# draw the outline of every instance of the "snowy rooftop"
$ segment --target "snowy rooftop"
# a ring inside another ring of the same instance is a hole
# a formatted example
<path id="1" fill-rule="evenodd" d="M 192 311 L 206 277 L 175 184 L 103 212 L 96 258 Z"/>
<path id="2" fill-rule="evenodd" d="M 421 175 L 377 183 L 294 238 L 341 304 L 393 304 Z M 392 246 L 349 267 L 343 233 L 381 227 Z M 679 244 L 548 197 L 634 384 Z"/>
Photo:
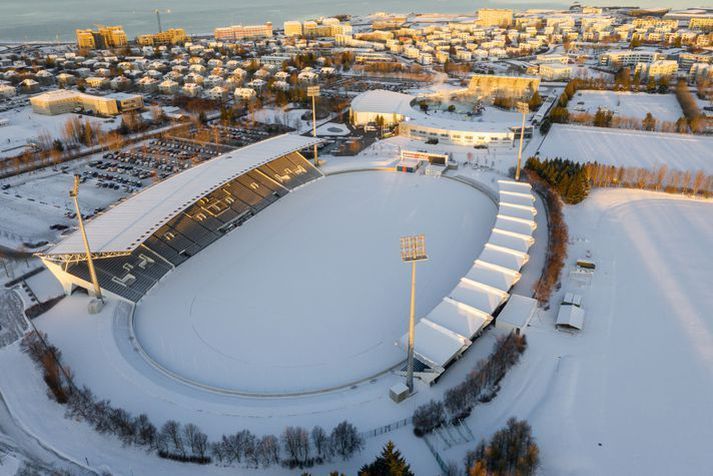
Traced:
<path id="1" fill-rule="evenodd" d="M 87 223 L 86 230 L 93 253 L 132 251 L 149 236 L 177 214 L 199 199 L 230 180 L 274 159 L 287 154 L 310 146 L 319 141 L 311 138 L 287 134 L 283 134 L 220 156 L 184 171 L 152 186 L 114 207 Z M 80 234 L 76 232 L 49 249 L 46 255 L 56 255 L 82 253 L 84 249 Z"/>
<path id="2" fill-rule="evenodd" d="M 507 324 L 519 328 L 523 328 L 527 326 L 533 315 L 537 307 L 537 301 L 529 297 L 516 294 L 512 294 L 507 303 L 497 318 L 497 324 Z"/>
<path id="3" fill-rule="evenodd" d="M 360 94 L 353 99 L 351 103 L 351 108 L 356 111 L 386 114 L 396 113 L 406 115 L 412 115 L 415 111 L 409 104 L 416 98 L 410 95 L 401 93 L 384 90 L 371 90 Z"/>

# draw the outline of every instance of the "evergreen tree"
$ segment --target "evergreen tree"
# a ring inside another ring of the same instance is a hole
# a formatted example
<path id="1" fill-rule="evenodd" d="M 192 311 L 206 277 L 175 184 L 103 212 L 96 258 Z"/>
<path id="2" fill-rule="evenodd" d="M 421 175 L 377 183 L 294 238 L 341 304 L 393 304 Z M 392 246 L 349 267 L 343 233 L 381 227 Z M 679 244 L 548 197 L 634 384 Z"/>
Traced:
<path id="1" fill-rule="evenodd" d="M 382 451 L 381 455 L 377 457 L 375 461 L 362 467 L 359 472 L 359 476 L 415 476 L 411 470 L 410 466 L 401 455 L 400 451 L 396 449 L 392 441 L 388 441 Z"/>

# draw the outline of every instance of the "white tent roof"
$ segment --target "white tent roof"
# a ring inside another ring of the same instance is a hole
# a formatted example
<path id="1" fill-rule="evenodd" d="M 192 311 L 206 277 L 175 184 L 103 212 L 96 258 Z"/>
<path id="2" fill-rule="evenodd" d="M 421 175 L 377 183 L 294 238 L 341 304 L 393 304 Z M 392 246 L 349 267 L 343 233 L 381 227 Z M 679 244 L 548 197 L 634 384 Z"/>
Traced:
<path id="1" fill-rule="evenodd" d="M 497 308 L 501 304 L 507 299 L 507 293 L 503 291 L 484 284 L 475 282 L 465 278 L 461 278 L 460 282 L 451 292 L 450 296 L 453 300 L 461 302 L 488 314 L 492 314 Z"/>
<path id="2" fill-rule="evenodd" d="M 468 339 L 463 337 L 423 317 L 415 326 L 415 354 L 422 362 L 434 368 L 445 367 L 464 347 L 468 347 L 472 342 Z M 405 334 L 401 339 L 401 344 L 403 348 L 407 348 L 408 334 Z"/>
<path id="3" fill-rule="evenodd" d="M 536 209 L 532 206 L 528 206 L 518 205 L 508 203 L 500 202 L 499 207 L 499 214 L 512 217 L 519 218 L 527 220 L 534 220 L 535 216 L 537 213 Z"/>
<path id="4" fill-rule="evenodd" d="M 556 326 L 564 326 L 582 330 L 585 314 L 584 310 L 579 307 L 572 305 L 562 304 L 559 309 L 556 322 Z"/>
<path id="5" fill-rule="evenodd" d="M 428 320 L 444 327 L 460 335 L 470 339 L 475 335 L 493 319 L 490 315 L 465 304 L 458 302 L 446 297 L 440 304 L 429 313 Z"/>
<path id="6" fill-rule="evenodd" d="M 91 248 L 94 253 L 131 251 L 137 247 L 149 236 L 168 221 L 197 200 L 230 180 L 274 159 L 287 154 L 310 146 L 321 140 L 297 135 L 284 134 L 233 151 L 186 170 L 152 186 L 113 207 L 87 223 L 86 229 Z M 75 232 L 45 253 L 51 255 L 82 253 L 84 251 L 82 239 L 79 233 Z"/>
<path id="7" fill-rule="evenodd" d="M 520 278 L 520 273 L 510 269 L 484 262 L 480 260 L 476 260 L 474 265 L 465 277 L 470 280 L 484 284 L 507 292 Z"/>
<path id="8" fill-rule="evenodd" d="M 499 229 L 527 235 L 532 235 L 537 226 L 535 221 L 497 214 L 496 221 L 494 227 Z"/>
<path id="9" fill-rule="evenodd" d="M 517 271 L 521 269 L 530 257 L 525 253 L 520 252 L 499 246 L 487 242 L 479 258 L 479 260 Z"/>
<path id="10" fill-rule="evenodd" d="M 489 243 L 522 252 L 527 252 L 534 242 L 532 236 L 521 234 L 495 228 L 492 231 L 489 241 Z"/>
<path id="11" fill-rule="evenodd" d="M 352 110 L 356 112 L 362 112 L 384 114 L 393 114 L 393 113 L 410 116 L 414 115 L 416 111 L 409 105 L 416 98 L 410 95 L 401 93 L 384 90 L 372 90 L 361 93 L 352 99 L 351 106 Z"/>
<path id="12" fill-rule="evenodd" d="M 519 205 L 528 206 L 532 206 L 536 198 L 530 193 L 524 193 L 505 191 L 501 190 L 499 193 L 499 199 L 501 203 L 509 203 Z"/>
<path id="13" fill-rule="evenodd" d="M 504 324 L 521 329 L 527 326 L 533 315 L 537 307 L 537 300 L 521 295 L 513 294 L 508 301 L 496 319 L 496 325 L 500 325 Z"/>
<path id="14" fill-rule="evenodd" d="M 498 180 L 498 186 L 501 191 L 506 191 L 522 193 L 531 193 L 532 188 L 530 184 L 525 182 L 520 182 L 509 180 Z"/>

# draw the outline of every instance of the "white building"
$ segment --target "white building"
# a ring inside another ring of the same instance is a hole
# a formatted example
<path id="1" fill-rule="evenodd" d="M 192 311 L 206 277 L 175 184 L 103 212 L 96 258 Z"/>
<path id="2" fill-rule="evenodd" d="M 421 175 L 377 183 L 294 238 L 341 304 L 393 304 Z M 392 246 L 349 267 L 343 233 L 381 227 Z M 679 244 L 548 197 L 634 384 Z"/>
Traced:
<path id="1" fill-rule="evenodd" d="M 571 78 L 573 73 L 573 67 L 572 65 L 557 63 L 547 63 L 545 64 L 541 64 L 539 68 L 539 74 L 542 79 L 556 81 L 563 80 L 567 80 Z"/>
<path id="2" fill-rule="evenodd" d="M 236 88 L 234 92 L 235 98 L 241 100 L 249 100 L 255 98 L 257 94 L 255 90 L 251 88 Z"/>
<path id="3" fill-rule="evenodd" d="M 8 85 L 0 84 L 0 97 L 7 98 L 8 98 L 12 97 L 16 95 L 16 90 L 14 86 Z"/>

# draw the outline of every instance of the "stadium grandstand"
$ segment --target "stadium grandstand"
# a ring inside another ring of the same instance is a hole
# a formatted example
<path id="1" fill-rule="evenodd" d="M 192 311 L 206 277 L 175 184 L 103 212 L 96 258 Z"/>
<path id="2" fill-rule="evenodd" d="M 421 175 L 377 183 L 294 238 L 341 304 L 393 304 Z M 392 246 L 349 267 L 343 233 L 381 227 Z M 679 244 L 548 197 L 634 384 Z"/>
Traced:
<path id="1" fill-rule="evenodd" d="M 496 320 L 511 298 L 510 292 L 521 276 L 520 270 L 529 260 L 528 251 L 534 243 L 533 233 L 536 228 L 535 218 L 536 212 L 534 205 L 535 197 L 529 184 L 499 179 L 498 213 L 489 240 L 469 271 L 446 297 L 425 317 L 421 318 L 415 327 L 414 351 L 415 355 L 414 375 L 428 383 L 434 383 L 445 371 L 449 365 L 460 357 L 487 326 Z M 399 343 L 402 347 L 407 348 L 408 334 L 404 334 Z"/>
<path id="2" fill-rule="evenodd" d="M 284 134 L 222 155 L 171 177 L 148 188 L 111 208 L 87 223 L 86 230 L 98 279 L 103 292 L 136 303 L 168 272 L 294 189 L 324 176 L 299 153 L 314 145 L 320 139 Z M 59 280 L 68 294 L 77 287 L 92 291 L 92 286 L 81 234 L 77 231 L 39 255 L 44 264 Z"/>

